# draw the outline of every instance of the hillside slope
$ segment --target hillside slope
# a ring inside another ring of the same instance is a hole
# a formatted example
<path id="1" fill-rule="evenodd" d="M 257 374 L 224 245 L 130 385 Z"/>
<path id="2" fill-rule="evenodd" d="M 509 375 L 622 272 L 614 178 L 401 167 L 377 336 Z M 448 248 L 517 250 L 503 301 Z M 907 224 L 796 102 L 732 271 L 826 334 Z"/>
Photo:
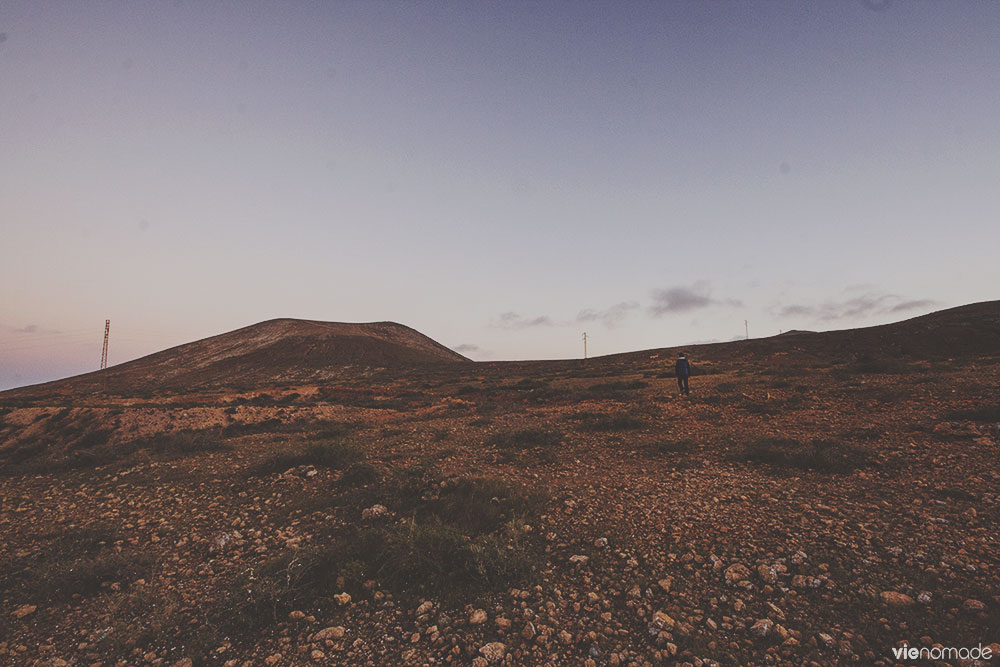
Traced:
<path id="1" fill-rule="evenodd" d="M 98 372 L 0 393 L 3 399 L 31 400 L 104 391 L 128 396 L 161 390 L 186 391 L 224 388 L 251 389 L 282 384 L 320 383 L 381 367 L 393 371 L 452 372 L 452 363 L 470 360 L 408 327 L 390 322 L 355 324 L 286 319 L 276 319 L 172 348 Z M 669 366 L 678 349 L 688 352 L 696 366 L 743 361 L 760 364 L 787 363 L 794 359 L 811 359 L 834 363 L 870 362 L 890 360 L 935 362 L 974 357 L 991 357 L 1000 354 L 1000 300 L 961 306 L 894 323 L 864 328 L 821 332 L 801 331 L 759 339 L 636 351 L 591 358 L 586 362 L 588 367 L 624 370 L 652 359 Z M 577 359 L 541 361 L 483 362 L 475 364 L 481 373 L 558 373 L 577 365 Z"/>
<path id="2" fill-rule="evenodd" d="M 1000 356 L 994 348 L 996 304 L 983 304 L 883 328 L 735 342 L 689 349 L 697 373 L 688 396 L 677 392 L 669 350 L 651 350 L 625 359 L 426 364 L 372 372 L 353 366 L 322 382 L 237 391 L 226 389 L 156 392 L 139 400 L 93 393 L 0 407 L 0 665 L 139 665 L 465 665 L 726 665 L 900 666 L 890 649 L 903 642 L 962 647 L 996 645 L 1000 615 L 1000 469 Z M 184 374 L 252 376 L 252 350 L 282 350 L 242 334 L 243 347 L 228 367 L 203 346 L 189 347 Z M 134 371 L 176 373 L 177 354 L 147 360 Z M 966 354 L 980 344 L 988 354 Z"/>
<path id="3" fill-rule="evenodd" d="M 969 357 L 1000 355 L 1000 301 L 988 301 L 956 307 L 889 324 L 862 328 L 820 332 L 797 331 L 769 337 L 740 341 L 658 349 L 610 355 L 604 359 L 622 361 L 632 360 L 682 349 L 693 354 L 696 359 L 719 361 L 758 358 L 775 354 L 796 354 L 843 362 L 861 359 L 942 360 Z"/>
<path id="4" fill-rule="evenodd" d="M 118 393 L 142 392 L 163 389 L 199 389 L 226 385 L 253 386 L 281 383 L 322 380 L 345 367 L 410 367 L 435 363 L 468 361 L 466 358 L 409 327 L 391 322 L 355 324 L 288 319 L 275 319 L 158 352 L 105 370 L 6 392 L 7 397 L 27 397 L 59 393 L 83 393 L 105 389 Z"/>

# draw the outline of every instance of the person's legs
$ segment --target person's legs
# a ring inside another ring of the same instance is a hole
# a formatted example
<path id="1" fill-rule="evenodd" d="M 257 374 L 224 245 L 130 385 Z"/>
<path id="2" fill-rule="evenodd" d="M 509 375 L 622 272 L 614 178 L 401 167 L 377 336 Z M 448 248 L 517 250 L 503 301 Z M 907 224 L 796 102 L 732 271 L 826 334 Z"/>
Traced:
<path id="1" fill-rule="evenodd" d="M 683 379 L 683 391 L 685 395 L 689 394 L 688 376 L 684 376 Z"/>
<path id="2" fill-rule="evenodd" d="M 679 375 L 677 377 L 678 387 L 680 392 L 683 393 L 685 388 L 685 385 L 686 377 Z"/>

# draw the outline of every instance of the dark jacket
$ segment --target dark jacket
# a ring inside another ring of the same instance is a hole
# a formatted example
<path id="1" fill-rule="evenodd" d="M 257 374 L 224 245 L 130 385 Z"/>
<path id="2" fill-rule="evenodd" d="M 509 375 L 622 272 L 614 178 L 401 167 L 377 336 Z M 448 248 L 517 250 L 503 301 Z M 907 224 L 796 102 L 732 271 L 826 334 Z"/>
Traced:
<path id="1" fill-rule="evenodd" d="M 680 358 L 676 361 L 675 368 L 675 372 L 678 377 L 685 377 L 690 375 L 690 364 L 686 358 Z"/>

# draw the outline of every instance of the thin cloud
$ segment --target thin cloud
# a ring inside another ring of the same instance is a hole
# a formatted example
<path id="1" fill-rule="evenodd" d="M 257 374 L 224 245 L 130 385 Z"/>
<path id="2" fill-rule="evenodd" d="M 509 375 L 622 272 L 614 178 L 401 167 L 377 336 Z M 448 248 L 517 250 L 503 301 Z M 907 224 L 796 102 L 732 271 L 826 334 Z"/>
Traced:
<path id="1" fill-rule="evenodd" d="M 577 323 L 602 322 L 607 328 L 612 328 L 618 325 L 633 311 L 639 308 L 639 304 L 634 301 L 629 301 L 616 304 L 604 310 L 585 309 L 579 312 L 576 319 Z"/>
<path id="2" fill-rule="evenodd" d="M 494 351 L 484 348 L 478 345 L 469 343 L 464 343 L 451 348 L 455 351 L 471 359 L 482 361 L 494 358 Z"/>
<path id="3" fill-rule="evenodd" d="M 33 323 L 22 326 L 18 326 L 0 323 L 0 332 L 23 335 L 32 335 L 36 334 L 43 335 L 53 335 L 62 334 L 63 331 L 56 329 L 50 329 Z"/>
<path id="4" fill-rule="evenodd" d="M 478 345 L 469 343 L 464 343 L 451 348 L 456 352 L 471 359 L 480 360 L 490 359 L 493 355 L 492 351 L 483 348 Z"/>
<path id="5" fill-rule="evenodd" d="M 783 307 L 777 313 L 782 316 L 810 317 L 825 321 L 857 318 L 872 315 L 900 312 L 933 305 L 934 301 L 927 299 L 904 300 L 898 295 L 888 293 L 870 292 L 860 296 L 838 301 L 830 300 L 816 305 L 794 304 Z"/>
<path id="6" fill-rule="evenodd" d="M 928 299 L 918 299 L 914 300 L 910 300 L 902 302 L 892 307 L 890 312 L 899 312 L 929 307 L 937 305 L 936 301 Z"/>
<path id="7" fill-rule="evenodd" d="M 727 299 L 723 300 L 712 298 L 709 284 L 704 281 L 699 281 L 690 286 L 680 286 L 663 289 L 656 289 L 652 291 L 653 304 L 650 308 L 650 312 L 657 317 L 667 314 L 688 312 L 716 305 L 735 307 L 741 306 L 742 302 L 736 299 Z"/>
<path id="8" fill-rule="evenodd" d="M 533 318 L 526 318 L 514 312 L 505 312 L 492 322 L 491 326 L 504 329 L 521 329 L 545 326 L 553 326 L 553 321 L 547 316 L 541 316 Z"/>
<path id="9" fill-rule="evenodd" d="M 782 316 L 806 316 L 813 315 L 815 310 L 813 307 L 801 305 L 793 305 L 782 308 L 779 314 Z"/>

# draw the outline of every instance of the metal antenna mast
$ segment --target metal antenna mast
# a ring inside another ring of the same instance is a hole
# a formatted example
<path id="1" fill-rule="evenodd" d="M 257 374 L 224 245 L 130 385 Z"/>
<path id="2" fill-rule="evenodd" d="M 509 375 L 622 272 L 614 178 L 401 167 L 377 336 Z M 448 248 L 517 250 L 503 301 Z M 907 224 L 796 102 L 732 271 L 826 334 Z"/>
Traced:
<path id="1" fill-rule="evenodd" d="M 584 351 L 584 360 L 588 359 L 587 358 L 587 334 L 585 331 L 582 336 Z"/>
<path id="2" fill-rule="evenodd" d="M 102 353 L 101 364 L 100 368 L 103 369 L 107 368 L 108 352 L 109 335 L 110 325 L 110 319 L 106 320 Z"/>

